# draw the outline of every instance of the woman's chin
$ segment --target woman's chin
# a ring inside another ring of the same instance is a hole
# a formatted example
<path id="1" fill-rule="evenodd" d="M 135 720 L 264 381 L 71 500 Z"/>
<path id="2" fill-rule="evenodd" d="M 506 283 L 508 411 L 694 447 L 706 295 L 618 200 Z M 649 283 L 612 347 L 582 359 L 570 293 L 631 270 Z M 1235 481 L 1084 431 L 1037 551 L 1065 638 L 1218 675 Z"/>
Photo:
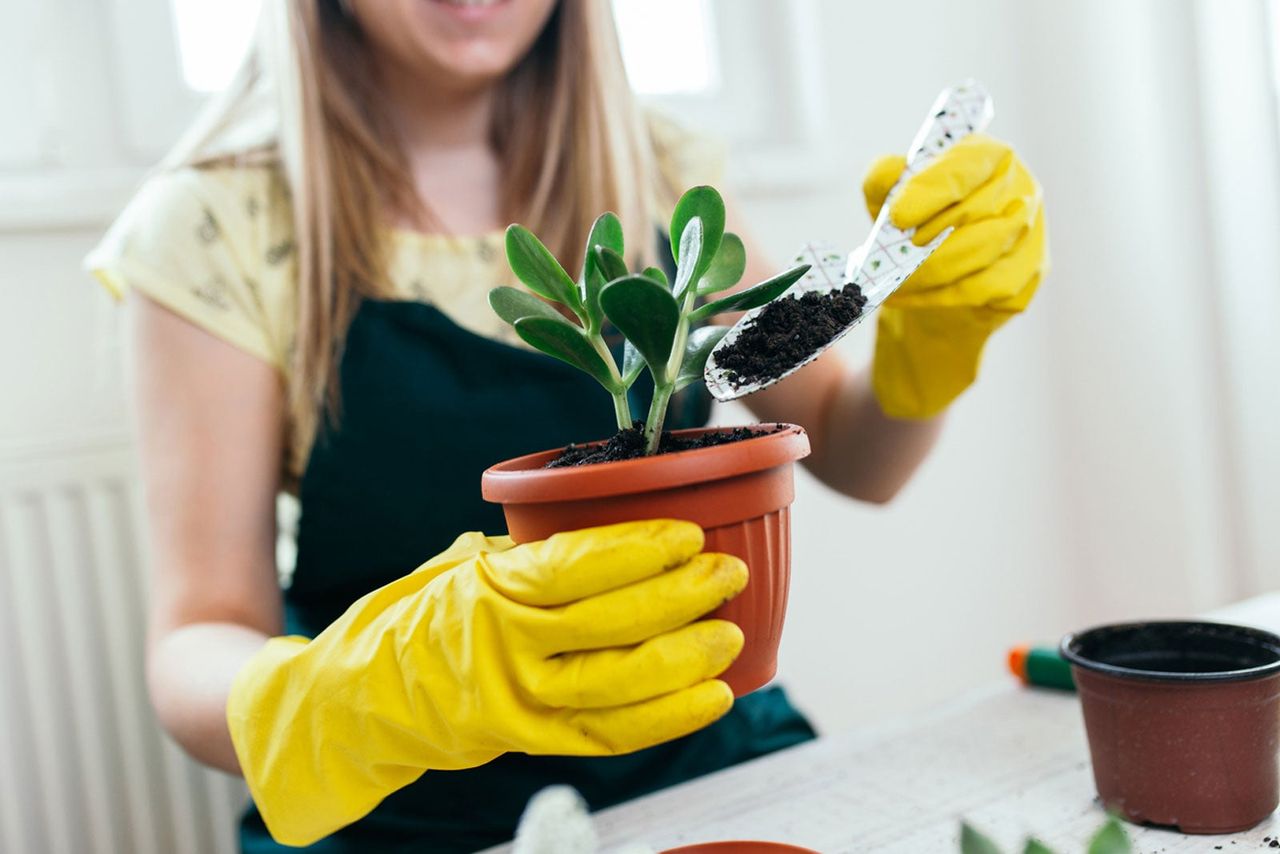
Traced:
<path id="1" fill-rule="evenodd" d="M 491 24 L 510 14 L 513 10 L 513 0 L 425 0 L 426 5 L 432 9 L 432 14 L 460 24 L 479 25 Z"/>
<path id="2" fill-rule="evenodd" d="M 453 46 L 444 55 L 434 54 L 429 61 L 430 68 L 424 68 L 424 78 L 446 89 L 461 90 L 480 88 L 497 83 L 508 74 L 519 58 L 505 51 L 496 50 L 490 45 L 472 43 Z"/>
<path id="3" fill-rule="evenodd" d="M 403 25 L 408 25 L 408 41 L 415 46 L 408 50 L 418 53 L 425 66 L 431 66 L 435 77 L 444 76 L 450 79 L 443 83 L 469 86 L 495 82 L 507 74 L 519 61 L 543 27 L 554 4 L 543 0 L 415 0 L 411 19 L 401 19 Z M 402 60 L 410 58 L 401 49 Z"/>

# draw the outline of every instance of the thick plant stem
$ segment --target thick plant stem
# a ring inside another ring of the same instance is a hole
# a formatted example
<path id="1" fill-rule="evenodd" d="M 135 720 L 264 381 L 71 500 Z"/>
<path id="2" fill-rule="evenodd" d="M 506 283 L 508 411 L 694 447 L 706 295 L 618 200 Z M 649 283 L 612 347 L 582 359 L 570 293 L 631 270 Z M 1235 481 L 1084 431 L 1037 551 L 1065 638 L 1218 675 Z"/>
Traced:
<path id="1" fill-rule="evenodd" d="M 690 287 L 681 308 L 681 314 L 670 357 L 665 368 L 665 376 L 672 379 L 665 383 L 657 382 L 657 372 L 655 372 L 655 390 L 645 425 L 646 455 L 652 455 L 657 452 L 667 409 L 674 390 L 674 378 L 679 377 L 689 333 L 689 322 L 688 317 L 696 303 L 696 288 Z"/>
<path id="2" fill-rule="evenodd" d="M 608 368 L 615 382 L 613 388 L 605 387 L 609 391 L 613 400 L 616 419 L 620 431 L 628 429 L 634 425 L 627 397 L 627 390 L 612 354 L 603 340 L 598 334 L 589 334 L 588 336 L 594 348 L 601 356 Z"/>
<path id="3" fill-rule="evenodd" d="M 624 430 L 631 428 L 633 424 L 632 416 L 627 398 L 627 392 L 625 390 L 612 394 L 617 422 L 619 429 Z"/>
<path id="4" fill-rule="evenodd" d="M 666 412 L 673 390 L 673 385 L 667 384 L 655 387 L 654 393 L 645 426 L 646 455 L 652 455 L 656 453 L 659 445 Z"/>

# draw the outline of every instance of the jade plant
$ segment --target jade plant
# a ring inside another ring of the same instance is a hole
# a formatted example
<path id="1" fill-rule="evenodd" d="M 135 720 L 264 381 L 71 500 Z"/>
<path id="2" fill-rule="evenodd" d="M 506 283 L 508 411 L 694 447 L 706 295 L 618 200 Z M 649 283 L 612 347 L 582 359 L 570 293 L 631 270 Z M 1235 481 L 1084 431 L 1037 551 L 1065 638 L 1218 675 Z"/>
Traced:
<path id="1" fill-rule="evenodd" d="M 1107 821 L 1091 838 L 1086 849 L 1087 854 L 1131 854 L 1130 841 L 1116 817 L 1109 817 Z M 991 840 L 966 823 L 962 823 L 960 844 L 961 854 L 1001 854 L 1001 849 Z M 1054 854 L 1053 850 L 1032 837 L 1026 841 L 1021 854 Z"/>
<path id="2" fill-rule="evenodd" d="M 489 292 L 490 306 L 528 344 L 589 374 L 611 395 L 619 430 L 634 426 L 627 392 L 645 368 L 651 374 L 655 391 L 643 426 L 646 454 L 657 452 L 667 408 L 673 393 L 701 380 L 708 356 L 730 327 L 698 324 L 716 315 L 761 307 L 781 295 L 808 270 L 808 265 L 797 266 L 756 285 L 716 297 L 736 285 L 745 271 L 746 257 L 741 238 L 725 230 L 725 208 L 720 194 L 709 185 L 689 189 L 678 201 L 669 228 L 675 267 L 673 282 L 656 266 L 633 272 L 626 266 L 622 224 L 614 213 L 604 213 L 594 222 L 588 237 L 579 280 L 575 282 L 543 243 L 527 228 L 513 223 L 506 231 L 506 252 L 512 270 L 529 291 L 502 286 Z M 606 343 L 603 332 L 607 320 L 626 338 L 620 366 Z"/>

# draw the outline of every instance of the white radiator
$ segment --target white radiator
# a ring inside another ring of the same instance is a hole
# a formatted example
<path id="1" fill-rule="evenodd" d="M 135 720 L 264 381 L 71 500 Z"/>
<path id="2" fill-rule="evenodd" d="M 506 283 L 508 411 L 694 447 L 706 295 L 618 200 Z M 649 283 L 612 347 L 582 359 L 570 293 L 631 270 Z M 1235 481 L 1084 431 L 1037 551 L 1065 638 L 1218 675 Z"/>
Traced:
<path id="1" fill-rule="evenodd" d="M 143 650 L 146 588 L 138 491 L 130 445 L 123 437 L 46 443 L 43 447 L 0 449 L 0 851 L 27 854 L 224 854 L 235 851 L 235 822 L 245 797 L 241 781 L 196 765 L 164 736 L 148 705 L 144 680 Z"/>

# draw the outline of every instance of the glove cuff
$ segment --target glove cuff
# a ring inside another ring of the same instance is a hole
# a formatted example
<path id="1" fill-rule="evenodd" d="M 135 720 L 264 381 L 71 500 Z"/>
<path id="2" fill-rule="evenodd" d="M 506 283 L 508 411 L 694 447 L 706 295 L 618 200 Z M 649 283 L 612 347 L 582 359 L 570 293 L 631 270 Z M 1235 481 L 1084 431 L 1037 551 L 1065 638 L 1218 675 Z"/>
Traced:
<path id="1" fill-rule="evenodd" d="M 939 416 L 976 378 L 987 338 L 1009 318 L 1008 314 L 980 308 L 900 309 L 885 305 L 878 312 L 876 345 L 872 371 L 873 390 L 883 413 L 891 418 L 921 420 Z"/>
<path id="2" fill-rule="evenodd" d="M 303 659 L 310 642 L 300 637 L 273 638 L 237 672 L 227 699 L 226 720 L 243 776 L 270 835 L 279 843 L 292 846 L 306 846 L 365 816 L 390 793 L 416 780 L 423 770 L 391 766 L 367 768 L 343 759 L 361 754 L 357 746 L 371 735 L 360 731 L 359 722 L 337 705 L 324 709 L 324 702 L 314 696 L 325 687 L 313 684 Z"/>

